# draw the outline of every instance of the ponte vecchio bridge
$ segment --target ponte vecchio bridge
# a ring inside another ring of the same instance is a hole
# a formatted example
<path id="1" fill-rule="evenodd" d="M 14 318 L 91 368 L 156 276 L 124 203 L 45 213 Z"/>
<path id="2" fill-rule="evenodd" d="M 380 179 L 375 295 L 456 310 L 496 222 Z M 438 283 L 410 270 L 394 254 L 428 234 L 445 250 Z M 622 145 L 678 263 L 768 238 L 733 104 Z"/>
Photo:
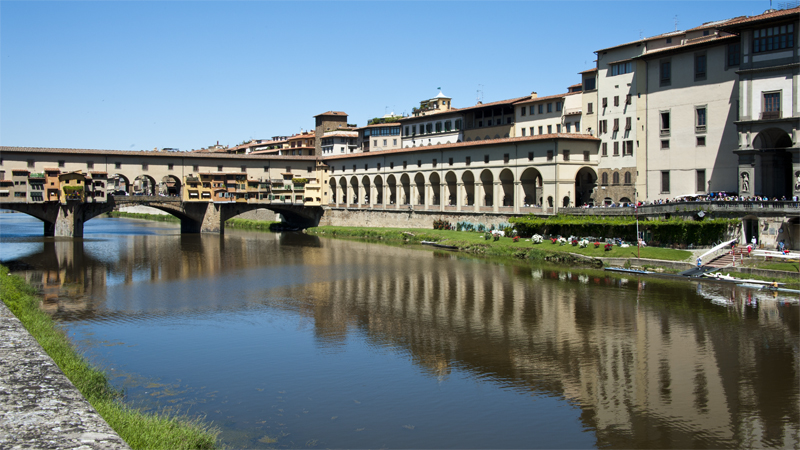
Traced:
<path id="1" fill-rule="evenodd" d="M 312 156 L 241 155 L 209 152 L 124 151 L 104 150 L 13 147 L 2 146 L 0 150 L 0 208 L 23 212 L 44 221 L 44 235 L 79 237 L 83 235 L 83 224 L 92 218 L 123 206 L 145 205 L 170 213 L 180 219 L 182 233 L 223 233 L 226 219 L 256 209 L 268 209 L 280 214 L 287 223 L 300 227 L 316 226 L 322 214 L 321 183 L 325 165 Z"/>

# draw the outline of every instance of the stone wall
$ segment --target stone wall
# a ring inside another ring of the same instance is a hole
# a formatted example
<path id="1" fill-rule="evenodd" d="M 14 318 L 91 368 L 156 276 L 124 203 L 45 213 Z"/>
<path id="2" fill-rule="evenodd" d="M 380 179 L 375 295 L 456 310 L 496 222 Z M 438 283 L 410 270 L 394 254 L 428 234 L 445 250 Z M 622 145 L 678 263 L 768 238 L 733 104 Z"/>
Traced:
<path id="1" fill-rule="evenodd" d="M 266 209 L 258 209 L 256 210 L 246 212 L 234 217 L 234 218 L 238 219 L 242 219 L 264 221 L 281 221 L 280 215 L 270 210 Z"/>
<path id="2" fill-rule="evenodd" d="M 507 223 L 512 215 L 489 213 L 451 213 L 436 211 L 427 211 L 406 209 L 402 210 L 380 210 L 374 211 L 368 210 L 326 207 L 320 222 L 321 226 L 377 227 L 400 228 L 432 228 L 434 220 L 445 220 L 454 224 L 460 221 L 468 221 L 474 223 L 482 223 L 486 225 Z"/>

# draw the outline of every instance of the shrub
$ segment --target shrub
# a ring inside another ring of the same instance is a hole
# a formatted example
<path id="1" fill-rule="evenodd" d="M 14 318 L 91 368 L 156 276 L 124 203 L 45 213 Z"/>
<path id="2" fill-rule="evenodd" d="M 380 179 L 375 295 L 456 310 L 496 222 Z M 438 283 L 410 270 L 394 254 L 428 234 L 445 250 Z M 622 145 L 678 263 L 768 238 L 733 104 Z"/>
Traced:
<path id="1" fill-rule="evenodd" d="M 514 236 L 512 239 L 514 243 L 520 242 L 519 241 L 520 237 L 518 236 Z"/>

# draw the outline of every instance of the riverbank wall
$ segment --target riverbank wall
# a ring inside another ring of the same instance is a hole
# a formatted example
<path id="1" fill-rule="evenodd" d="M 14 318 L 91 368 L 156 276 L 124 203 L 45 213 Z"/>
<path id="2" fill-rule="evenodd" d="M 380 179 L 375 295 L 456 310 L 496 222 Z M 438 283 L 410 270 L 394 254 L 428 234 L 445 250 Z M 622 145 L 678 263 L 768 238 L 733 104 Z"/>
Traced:
<path id="1" fill-rule="evenodd" d="M 508 222 L 513 215 L 485 212 L 467 213 L 463 212 L 455 213 L 436 211 L 417 210 L 407 207 L 395 210 L 371 210 L 334 207 L 325 207 L 319 226 L 362 227 L 403 228 L 432 228 L 434 220 L 444 220 L 454 224 L 463 221 L 488 225 Z"/>
<path id="2" fill-rule="evenodd" d="M 5 304 L 0 301 L 0 448 L 126 449 L 130 448 L 89 403 Z"/>

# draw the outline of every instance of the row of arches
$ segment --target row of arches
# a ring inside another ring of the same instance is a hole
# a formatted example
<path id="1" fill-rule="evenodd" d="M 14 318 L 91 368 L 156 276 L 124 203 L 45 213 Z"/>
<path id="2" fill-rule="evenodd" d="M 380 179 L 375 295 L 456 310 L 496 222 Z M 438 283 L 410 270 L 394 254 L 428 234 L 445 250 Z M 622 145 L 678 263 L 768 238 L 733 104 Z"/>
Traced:
<path id="1" fill-rule="evenodd" d="M 172 175 L 167 175 L 162 177 L 160 181 L 148 175 L 143 174 L 138 176 L 131 182 L 128 177 L 122 174 L 115 173 L 108 176 L 107 181 L 107 191 L 112 193 L 126 195 L 138 195 L 153 196 L 157 195 L 166 196 L 180 196 L 182 184 L 179 177 Z"/>
<path id="2" fill-rule="evenodd" d="M 491 170 L 486 169 L 476 174 L 468 170 L 457 175 L 454 171 L 449 171 L 442 177 L 439 172 L 432 172 L 426 175 L 421 172 L 371 176 L 367 175 L 331 177 L 328 183 L 330 203 L 338 205 L 381 205 L 483 207 L 545 206 L 552 207 L 554 202 L 552 196 L 545 199 L 543 195 L 543 175 L 536 168 L 528 168 L 516 179 L 512 171 L 508 169 L 502 170 L 496 178 Z M 592 168 L 584 168 L 577 174 L 574 193 L 579 197 L 589 198 L 596 184 L 596 176 Z M 574 201 L 569 195 L 565 201 L 568 207 Z"/>

